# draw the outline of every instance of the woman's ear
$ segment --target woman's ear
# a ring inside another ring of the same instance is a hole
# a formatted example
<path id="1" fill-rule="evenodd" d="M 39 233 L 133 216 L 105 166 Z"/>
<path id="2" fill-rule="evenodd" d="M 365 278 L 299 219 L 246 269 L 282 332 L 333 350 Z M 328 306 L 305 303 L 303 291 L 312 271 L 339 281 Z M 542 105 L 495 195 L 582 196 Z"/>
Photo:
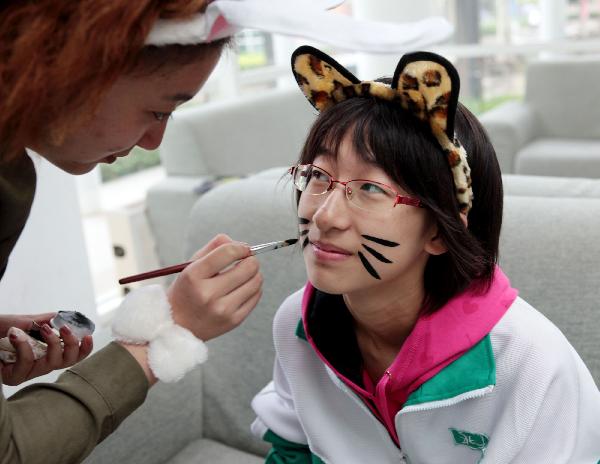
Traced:
<path id="1" fill-rule="evenodd" d="M 432 224 L 428 235 L 428 239 L 425 245 L 425 251 L 431 255 L 439 255 L 443 254 L 447 251 L 447 247 L 445 243 L 439 233 L 438 228 L 436 223 Z"/>

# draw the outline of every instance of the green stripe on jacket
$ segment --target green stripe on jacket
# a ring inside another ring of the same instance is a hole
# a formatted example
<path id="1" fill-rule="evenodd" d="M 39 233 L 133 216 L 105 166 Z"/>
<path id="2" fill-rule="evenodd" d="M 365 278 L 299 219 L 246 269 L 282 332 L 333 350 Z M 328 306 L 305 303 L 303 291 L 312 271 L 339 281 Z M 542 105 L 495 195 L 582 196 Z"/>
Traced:
<path id="1" fill-rule="evenodd" d="M 273 446 L 265 458 L 265 464 L 326 464 L 320 458 L 312 453 L 307 445 L 295 443 L 287 440 L 281 437 L 269 429 L 263 436 L 263 440 L 273 444 Z"/>

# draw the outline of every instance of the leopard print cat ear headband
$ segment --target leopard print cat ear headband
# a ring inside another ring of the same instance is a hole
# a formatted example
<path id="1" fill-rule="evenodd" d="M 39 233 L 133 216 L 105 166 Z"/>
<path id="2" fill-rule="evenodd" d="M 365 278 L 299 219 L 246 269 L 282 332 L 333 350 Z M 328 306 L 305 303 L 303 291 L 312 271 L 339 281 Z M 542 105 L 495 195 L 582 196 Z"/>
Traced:
<path id="1" fill-rule="evenodd" d="M 381 82 L 369 81 L 361 81 L 333 59 L 319 50 L 309 46 L 301 46 L 292 55 L 292 69 L 298 85 L 308 100 L 319 112 L 343 100 L 356 97 L 373 97 L 396 102 L 419 119 L 427 123 L 448 159 L 453 176 L 456 195 L 461 213 L 467 215 L 472 206 L 473 197 L 470 172 L 466 152 L 454 134 L 454 124 L 460 83 L 457 71 L 450 62 L 437 54 L 426 52 L 417 52 L 404 55 L 396 67 L 391 86 Z"/>

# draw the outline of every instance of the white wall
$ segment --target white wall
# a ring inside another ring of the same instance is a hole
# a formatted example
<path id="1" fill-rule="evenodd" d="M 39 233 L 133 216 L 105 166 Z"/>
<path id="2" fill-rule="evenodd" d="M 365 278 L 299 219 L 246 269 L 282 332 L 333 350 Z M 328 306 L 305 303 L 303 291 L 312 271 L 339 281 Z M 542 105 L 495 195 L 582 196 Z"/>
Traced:
<path id="1" fill-rule="evenodd" d="M 65 173 L 39 157 L 33 156 L 38 178 L 38 183 L 30 217 L 20 238 L 10 258 L 6 272 L 0 283 L 0 314 L 15 313 L 25 314 L 47 312 L 60 310 L 78 310 L 94 320 L 97 319 L 94 294 L 85 246 L 81 218 L 76 189 L 75 178 Z"/>

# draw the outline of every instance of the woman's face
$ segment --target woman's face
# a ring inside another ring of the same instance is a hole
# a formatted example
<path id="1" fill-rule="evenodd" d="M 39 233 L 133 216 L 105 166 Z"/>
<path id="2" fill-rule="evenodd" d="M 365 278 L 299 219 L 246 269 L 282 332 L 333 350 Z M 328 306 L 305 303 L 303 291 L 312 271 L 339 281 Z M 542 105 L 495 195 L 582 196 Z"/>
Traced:
<path id="1" fill-rule="evenodd" d="M 99 163 L 113 163 L 117 158 L 126 156 L 136 146 L 149 150 L 155 149 L 160 145 L 170 114 L 177 106 L 193 97 L 201 88 L 214 68 L 220 56 L 220 49 L 210 50 L 197 61 L 178 67 L 167 66 L 149 75 L 126 75 L 118 79 L 114 85 L 104 96 L 95 114 L 87 121 L 69 133 L 60 143 L 55 143 L 50 136 L 31 144 L 31 148 L 61 169 L 72 174 L 82 174 L 91 170 Z"/>
<path id="2" fill-rule="evenodd" d="M 418 207 L 400 204 L 394 207 L 392 199 L 386 212 L 372 212 L 358 208 L 346 198 L 344 188 L 339 184 L 335 184 L 335 189 L 323 195 L 311 195 L 305 192 L 301 195 L 298 207 L 299 225 L 302 239 L 305 244 L 303 253 L 309 279 L 316 288 L 331 294 L 349 294 L 363 290 L 392 291 L 402 288 L 407 284 L 422 286 L 424 268 L 430 254 L 439 254 L 446 251 L 436 236 L 437 229 L 426 210 Z M 392 186 L 400 195 L 410 196 L 379 167 L 361 160 L 352 145 L 351 137 L 347 134 L 340 145 L 338 153 L 318 155 L 312 163 L 326 171 L 334 178 L 343 181 L 358 179 L 367 179 Z"/>

